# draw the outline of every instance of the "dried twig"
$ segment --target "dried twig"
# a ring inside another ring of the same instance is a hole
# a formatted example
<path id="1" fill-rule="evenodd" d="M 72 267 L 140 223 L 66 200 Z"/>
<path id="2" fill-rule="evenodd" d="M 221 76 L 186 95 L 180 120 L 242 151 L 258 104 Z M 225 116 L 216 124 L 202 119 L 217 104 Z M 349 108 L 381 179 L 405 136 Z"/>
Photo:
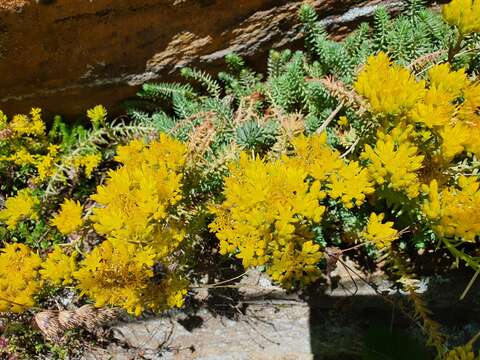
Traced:
<path id="1" fill-rule="evenodd" d="M 328 126 L 338 114 L 341 110 L 343 107 L 344 103 L 342 100 L 337 107 L 322 124 L 317 130 L 316 132 L 317 134 L 321 134 L 324 130 L 325 131 Z"/>

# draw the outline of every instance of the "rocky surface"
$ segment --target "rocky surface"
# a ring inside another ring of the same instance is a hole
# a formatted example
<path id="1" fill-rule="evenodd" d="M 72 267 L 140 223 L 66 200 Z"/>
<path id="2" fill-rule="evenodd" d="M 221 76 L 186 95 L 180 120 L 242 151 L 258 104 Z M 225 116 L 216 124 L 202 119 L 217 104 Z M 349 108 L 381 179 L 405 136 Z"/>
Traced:
<path id="1" fill-rule="evenodd" d="M 117 106 L 119 101 L 135 94 L 138 85 L 149 80 L 165 80 L 174 78 L 178 67 L 193 65 L 215 72 L 224 55 L 233 50 L 249 58 L 256 68 L 265 67 L 265 53 L 272 47 L 296 46 L 300 37 L 296 12 L 302 1 L 274 0 L 37 0 L 0 0 L 0 108 L 9 113 L 27 111 L 33 105 L 40 106 L 51 113 L 78 114 L 100 102 L 111 108 Z M 309 0 L 317 8 L 321 17 L 333 34 L 343 34 L 360 20 L 370 16 L 380 3 L 394 10 L 402 3 L 397 0 Z"/>
<path id="2" fill-rule="evenodd" d="M 346 264 L 338 264 L 326 285 L 300 297 L 286 292 L 272 285 L 266 277 L 252 270 L 230 291 L 217 293 L 211 289 L 200 289 L 195 296 L 196 302 L 184 311 L 173 312 L 162 316 L 118 323 L 112 328 L 118 343 L 113 343 L 106 349 L 98 349 L 86 355 L 83 360 L 183 359 L 220 360 L 335 360 L 361 359 L 366 349 L 377 350 L 386 344 L 387 348 L 400 347 L 402 354 L 411 351 L 412 359 L 430 359 L 424 344 L 425 339 L 418 322 L 412 320 L 412 312 L 406 295 L 396 291 L 393 284 L 387 280 L 381 272 L 366 274 L 352 262 L 347 260 Z M 437 276 L 424 279 L 419 287 L 419 291 L 433 313 L 432 317 L 443 325 L 441 330 L 449 336 L 449 347 L 467 343 L 480 329 L 480 283 L 474 284 L 463 301 L 458 299 L 472 276 L 471 272 L 451 273 L 448 277 Z"/>
<path id="3" fill-rule="evenodd" d="M 257 272 L 252 271 L 237 284 L 241 296 L 237 297 L 236 291 L 222 293 L 217 301 L 211 302 L 214 293 L 205 289 L 198 291 L 195 298 L 199 307 L 187 307 L 186 312 L 177 311 L 161 316 L 133 321 L 122 322 L 113 327 L 114 336 L 119 341 L 106 349 L 98 349 L 87 355 L 83 360 L 106 360 L 111 358 L 121 360 L 141 359 L 218 360 L 312 360 L 309 319 L 310 310 L 307 303 L 271 284 L 264 276 Z"/>

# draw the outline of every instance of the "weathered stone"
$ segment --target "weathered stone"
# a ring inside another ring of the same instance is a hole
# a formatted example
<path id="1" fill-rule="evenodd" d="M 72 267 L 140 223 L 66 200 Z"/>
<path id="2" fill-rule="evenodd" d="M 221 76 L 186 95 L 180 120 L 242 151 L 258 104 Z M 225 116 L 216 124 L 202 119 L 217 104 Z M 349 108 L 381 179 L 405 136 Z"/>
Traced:
<path id="1" fill-rule="evenodd" d="M 41 106 L 50 113 L 77 114 L 100 102 L 112 109 L 122 100 L 135 94 L 139 84 L 154 79 L 165 80 L 174 78 L 178 67 L 193 65 L 216 72 L 225 54 L 235 51 L 249 58 L 256 68 L 265 67 L 265 55 L 268 49 L 295 45 L 300 37 L 300 28 L 296 14 L 301 1 L 271 0 L 97 0 L 42 1 L 10 0 L 0 2 L 0 107 L 9 113 L 27 111 L 32 105 Z M 371 15 L 378 3 L 395 9 L 401 2 L 393 0 L 312 0 L 325 24 L 335 33 L 345 33 L 354 23 Z"/>
<path id="2" fill-rule="evenodd" d="M 142 357 L 148 359 L 192 359 L 215 360 L 272 359 L 276 360 L 305 359 L 360 359 L 365 346 L 364 341 L 369 332 L 377 327 L 382 331 L 395 331 L 401 334 L 407 334 L 421 345 L 426 341 L 420 327 L 412 318 L 413 310 L 409 308 L 407 295 L 394 289 L 394 284 L 380 272 L 369 274 L 365 272 L 352 261 L 346 260 L 331 273 L 331 280 L 322 287 L 317 287 L 301 298 L 272 285 L 264 275 L 252 270 L 236 285 L 238 297 L 223 296 L 223 301 L 213 306 L 208 305 L 208 297 L 214 294 L 201 291 L 196 297 L 201 305 L 197 310 L 188 309 L 166 315 L 135 321 L 120 322 L 114 329 L 115 336 L 122 346 L 112 344 L 109 348 L 88 354 L 83 360 L 124 359 L 137 359 Z M 442 325 L 441 331 L 449 335 L 449 346 L 464 344 L 480 330 L 479 284 L 474 285 L 464 300 L 458 300 L 472 274 L 467 271 L 426 278 L 421 282 L 420 291 L 429 309 L 433 311 L 432 317 Z"/>
<path id="3" fill-rule="evenodd" d="M 237 303 L 226 302 L 218 305 L 230 308 L 220 314 L 212 307 L 202 307 L 194 313 L 174 312 L 168 315 L 137 321 L 121 323 L 114 328 L 115 336 L 120 342 L 126 345 L 127 349 L 112 346 L 106 350 L 100 350 L 87 356 L 84 360 L 97 359 L 137 359 L 140 355 L 148 359 L 252 360 L 310 360 L 314 358 L 310 348 L 309 317 L 309 307 L 305 302 L 277 287 L 271 285 L 270 281 L 260 273 L 251 271 L 239 284 L 241 300 Z"/>

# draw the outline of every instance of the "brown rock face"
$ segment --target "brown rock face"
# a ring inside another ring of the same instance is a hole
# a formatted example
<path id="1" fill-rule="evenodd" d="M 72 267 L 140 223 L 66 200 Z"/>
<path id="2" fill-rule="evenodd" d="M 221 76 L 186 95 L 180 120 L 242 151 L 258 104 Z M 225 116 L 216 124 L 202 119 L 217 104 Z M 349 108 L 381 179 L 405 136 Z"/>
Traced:
<path id="1" fill-rule="evenodd" d="M 0 108 L 9 113 L 28 111 L 31 106 L 40 106 L 50 113 L 77 114 L 94 105 L 101 103 L 112 109 L 118 108 L 119 101 L 135 94 L 139 84 L 151 80 L 165 81 L 174 78 L 178 68 L 188 64 L 216 72 L 225 54 L 234 51 L 251 59 L 254 65 L 261 66 L 265 63 L 264 55 L 270 48 L 289 46 L 298 41 L 301 35 L 295 12 L 303 1 L 273 0 L 37 0 L 0 0 Z M 393 0 L 321 0 L 312 1 L 328 26 L 338 33 L 344 32 L 349 25 L 371 14 L 378 3 L 397 8 L 401 2 Z"/>

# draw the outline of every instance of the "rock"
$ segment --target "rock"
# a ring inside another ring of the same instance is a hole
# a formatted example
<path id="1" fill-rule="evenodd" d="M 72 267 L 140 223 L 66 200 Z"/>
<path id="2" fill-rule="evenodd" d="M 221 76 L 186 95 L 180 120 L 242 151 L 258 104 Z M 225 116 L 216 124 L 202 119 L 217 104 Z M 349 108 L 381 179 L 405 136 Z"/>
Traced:
<path id="1" fill-rule="evenodd" d="M 164 317 L 119 325 L 114 330 L 119 341 L 127 343 L 129 348 L 127 354 L 134 355 L 141 351 L 143 357 L 151 359 L 197 359 L 212 360 L 216 359 L 235 360 L 251 359 L 294 360 L 309 360 L 314 358 L 310 350 L 309 329 L 308 325 L 309 313 L 308 306 L 300 303 L 295 306 L 252 305 L 247 313 L 240 318 L 235 320 L 214 316 L 206 310 L 199 311 L 195 316 L 202 320 L 200 326 L 190 329 L 188 325 L 189 318 L 182 318 L 179 314 L 170 318 Z M 110 349 L 119 353 L 119 349 Z"/>
<path id="2" fill-rule="evenodd" d="M 123 348 L 112 345 L 107 349 L 88 354 L 83 360 L 98 359 L 136 359 L 141 357 L 147 359 L 222 360 L 313 360 L 310 348 L 309 317 L 309 308 L 307 303 L 277 287 L 272 285 L 266 277 L 255 271 L 251 272 L 238 283 L 241 287 L 240 294 L 239 302 L 224 301 L 207 307 L 208 300 L 197 311 L 175 312 L 161 316 L 134 321 L 120 323 L 113 330 L 117 341 L 124 344 Z M 202 299 L 206 300 L 203 294 L 199 294 Z M 226 312 L 222 307 L 228 307 Z"/>
<path id="3" fill-rule="evenodd" d="M 302 1 L 272 0 L 89 0 L 50 1 L 8 0 L 0 3 L 0 70 L 2 74 L 0 90 L 0 108 L 9 114 L 28 111 L 31 106 L 40 106 L 50 113 L 76 115 L 101 102 L 112 110 L 118 109 L 119 101 L 135 94 L 139 85 L 146 81 L 175 79 L 178 68 L 187 65 L 197 66 L 213 72 L 217 71 L 225 54 L 234 51 L 247 57 L 256 68 L 265 68 L 265 55 L 270 48 L 297 46 L 301 35 L 296 13 Z M 393 9 L 399 8 L 400 0 L 311 0 L 325 23 L 334 34 L 343 34 L 361 19 L 368 17 L 380 3 Z"/>
<path id="4" fill-rule="evenodd" d="M 367 345 L 372 346 L 364 341 L 369 336 L 378 336 L 377 331 L 395 334 L 380 341 L 392 340 L 396 334 L 403 337 L 400 346 L 412 346 L 412 342 L 426 351 L 425 338 L 419 325 L 413 319 L 408 297 L 394 289 L 394 283 L 388 281 L 381 271 L 371 274 L 366 273 L 351 260 L 346 259 L 330 276 L 335 279 L 323 286 L 316 286 L 301 297 L 274 286 L 262 273 L 250 270 L 237 285 L 238 293 L 220 293 L 218 304 L 207 300 L 216 294 L 211 291 L 206 297 L 202 290 L 197 295 L 198 303 L 183 310 L 137 320 L 119 322 L 114 329 L 116 342 L 107 348 L 88 353 L 82 360 L 125 359 L 144 359 L 261 360 L 360 359 Z M 424 277 L 419 291 L 432 312 L 432 318 L 442 324 L 441 331 L 448 336 L 448 347 L 466 344 L 480 329 L 479 284 L 474 284 L 464 301 L 457 300 L 472 276 L 471 271 L 461 272 L 452 272 L 444 276 Z"/>

